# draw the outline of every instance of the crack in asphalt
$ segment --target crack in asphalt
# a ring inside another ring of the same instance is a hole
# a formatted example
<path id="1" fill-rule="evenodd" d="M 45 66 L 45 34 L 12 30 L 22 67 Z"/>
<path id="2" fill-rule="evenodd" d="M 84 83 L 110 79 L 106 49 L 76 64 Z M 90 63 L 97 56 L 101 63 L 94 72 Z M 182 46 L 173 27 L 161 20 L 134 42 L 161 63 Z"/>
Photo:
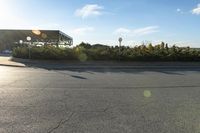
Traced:
<path id="1" fill-rule="evenodd" d="M 56 130 L 62 125 L 69 121 L 72 117 L 74 114 L 74 112 L 72 112 L 67 119 L 63 119 L 59 121 L 57 125 L 51 129 L 48 129 L 50 130 L 46 133 L 51 133 Z"/>

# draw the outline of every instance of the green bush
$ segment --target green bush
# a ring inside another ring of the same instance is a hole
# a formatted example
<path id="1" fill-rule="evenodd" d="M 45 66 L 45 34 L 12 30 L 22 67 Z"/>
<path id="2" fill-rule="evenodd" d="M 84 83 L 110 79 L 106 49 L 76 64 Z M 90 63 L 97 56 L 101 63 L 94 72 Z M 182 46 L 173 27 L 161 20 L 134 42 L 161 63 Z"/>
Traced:
<path id="1" fill-rule="evenodd" d="M 110 47 L 105 45 L 98 44 L 94 45 L 91 45 L 87 43 L 81 43 L 81 44 L 73 48 L 60 48 L 52 46 L 32 47 L 30 51 L 31 57 L 31 59 L 39 59 L 60 60 L 77 60 L 81 61 L 94 60 L 112 60 L 131 61 L 200 61 L 200 50 L 187 47 L 178 47 L 176 46 L 168 47 L 168 44 L 162 43 L 158 45 L 154 46 L 151 45 L 153 44 L 136 46 L 132 48 L 123 46 L 120 49 L 121 52 L 119 54 L 119 48 L 118 46 L 114 47 Z M 28 47 L 24 46 L 22 47 L 17 47 L 13 49 L 13 55 L 14 57 L 23 58 L 29 58 L 29 52 Z"/>
<path id="2" fill-rule="evenodd" d="M 13 57 L 22 58 L 26 59 L 27 58 L 29 57 L 28 48 L 26 47 L 16 47 L 18 48 L 14 48 L 12 53 L 13 55 Z"/>
<path id="3" fill-rule="evenodd" d="M 74 60 L 75 60 L 76 57 L 73 51 L 73 49 L 66 48 L 64 49 L 59 48 L 51 46 L 43 46 L 41 47 L 32 47 L 30 50 L 31 59 L 38 59 L 55 60 L 62 60 L 66 59 L 71 60 L 69 59 Z M 18 47 L 13 49 L 13 57 L 22 58 L 29 58 L 29 49 L 26 47 Z"/>

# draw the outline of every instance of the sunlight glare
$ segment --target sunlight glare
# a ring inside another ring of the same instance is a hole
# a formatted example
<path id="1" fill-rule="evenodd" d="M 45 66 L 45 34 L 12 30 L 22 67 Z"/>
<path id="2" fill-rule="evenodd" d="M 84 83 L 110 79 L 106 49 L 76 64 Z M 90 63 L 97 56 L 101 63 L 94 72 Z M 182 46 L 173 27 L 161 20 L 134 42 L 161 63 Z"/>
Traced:
<path id="1" fill-rule="evenodd" d="M 9 13 L 9 11 L 8 8 L 9 10 L 9 5 L 6 0 L 0 0 L 0 20 L 6 18 Z"/>
<path id="2" fill-rule="evenodd" d="M 43 33 L 41 34 L 43 35 L 41 35 L 43 39 L 46 39 L 47 38 L 47 34 Z"/>
<path id="3" fill-rule="evenodd" d="M 143 97 L 149 98 L 153 95 L 152 94 L 150 90 L 144 90 L 143 95 L 145 96 Z"/>
<path id="4" fill-rule="evenodd" d="M 41 31 L 36 29 L 33 29 L 32 32 L 33 33 L 36 35 L 40 35 L 41 33 Z"/>

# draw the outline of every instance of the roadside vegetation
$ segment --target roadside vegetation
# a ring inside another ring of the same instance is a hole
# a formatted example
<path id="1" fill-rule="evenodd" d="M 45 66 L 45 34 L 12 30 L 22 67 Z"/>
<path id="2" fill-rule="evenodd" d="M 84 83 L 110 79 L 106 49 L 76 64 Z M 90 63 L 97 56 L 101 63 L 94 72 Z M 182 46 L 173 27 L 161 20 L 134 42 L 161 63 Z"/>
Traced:
<path id="1" fill-rule="evenodd" d="M 52 46 L 43 46 L 37 47 L 35 46 L 30 49 L 30 54 L 31 59 L 62 60 L 71 60 L 88 61 L 99 60 L 97 61 L 104 60 L 111 60 L 115 61 L 119 60 L 124 61 L 200 61 L 200 52 L 198 49 L 194 49 L 189 47 L 181 47 L 175 46 L 169 47 L 167 43 L 163 43 L 153 46 L 152 44 L 135 46 L 136 47 L 130 48 L 132 47 L 123 46 L 120 48 L 120 52 L 118 46 L 108 46 L 99 44 L 93 45 L 91 45 L 87 43 L 82 43 L 79 45 L 73 48 L 60 48 Z M 13 48 L 13 57 L 21 58 L 25 58 L 25 59 L 29 58 L 29 50 L 27 46 L 20 46 L 22 47 L 17 47 Z"/>

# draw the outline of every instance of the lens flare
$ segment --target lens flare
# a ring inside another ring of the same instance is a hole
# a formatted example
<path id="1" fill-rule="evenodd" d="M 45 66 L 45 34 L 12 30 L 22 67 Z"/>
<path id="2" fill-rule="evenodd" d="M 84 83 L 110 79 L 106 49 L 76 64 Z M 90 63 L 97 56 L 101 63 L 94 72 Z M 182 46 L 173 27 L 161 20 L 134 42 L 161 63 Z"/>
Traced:
<path id="1" fill-rule="evenodd" d="M 36 35 L 40 35 L 41 33 L 41 31 L 36 29 L 35 29 L 31 31 L 33 32 L 31 33 L 34 33 Z"/>
<path id="2" fill-rule="evenodd" d="M 152 94 L 151 91 L 147 90 L 144 90 L 144 94 L 143 92 L 144 97 L 149 98 L 153 95 Z"/>
<path id="3" fill-rule="evenodd" d="M 86 54 L 82 53 L 78 56 L 78 57 L 81 62 L 83 62 L 87 61 L 87 57 L 88 58 Z"/>
<path id="4" fill-rule="evenodd" d="M 43 35 L 41 35 L 43 39 L 46 39 L 47 37 L 48 36 L 44 33 L 41 34 Z"/>
<path id="5" fill-rule="evenodd" d="M 28 40 L 26 41 L 31 41 L 31 37 L 29 36 L 28 35 L 26 39 Z"/>

